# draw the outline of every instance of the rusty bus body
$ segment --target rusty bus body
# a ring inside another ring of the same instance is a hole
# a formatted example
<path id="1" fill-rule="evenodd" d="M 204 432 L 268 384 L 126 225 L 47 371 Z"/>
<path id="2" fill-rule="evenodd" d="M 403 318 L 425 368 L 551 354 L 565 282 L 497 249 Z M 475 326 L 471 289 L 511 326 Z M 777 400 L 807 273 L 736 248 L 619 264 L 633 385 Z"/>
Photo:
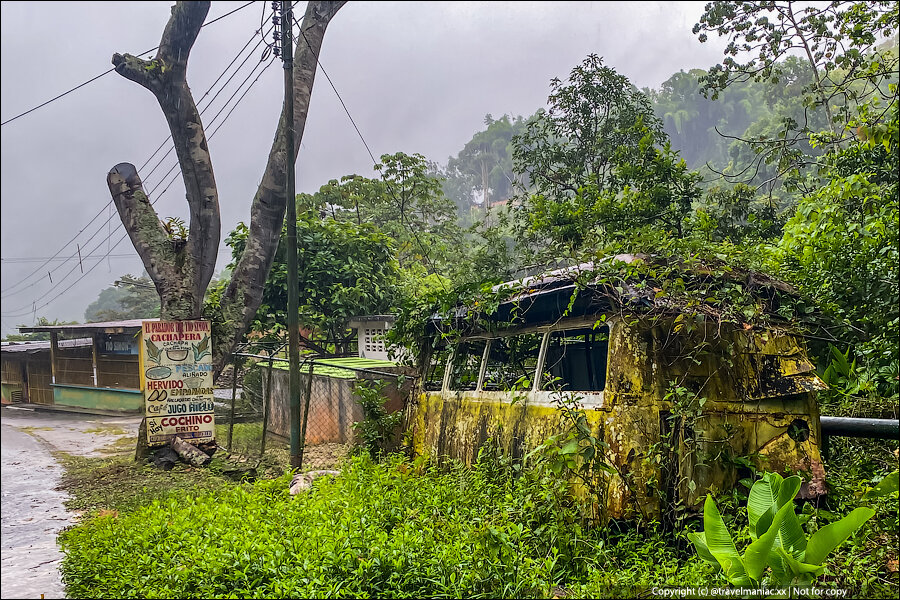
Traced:
<path id="1" fill-rule="evenodd" d="M 617 472 L 606 484 L 602 514 L 608 518 L 659 517 L 676 499 L 688 509 L 698 507 L 707 491 L 728 489 L 748 473 L 751 462 L 757 469 L 801 474 L 805 480 L 801 494 L 809 499 L 824 493 L 824 471 L 819 452 L 820 431 L 816 392 L 825 388 L 808 358 L 802 340 L 783 329 L 719 324 L 688 328 L 675 315 L 646 321 L 621 308 L 614 310 L 586 294 L 573 304 L 566 285 L 549 290 L 530 290 L 501 305 L 499 321 L 517 313 L 516 324 L 492 330 L 473 328 L 442 349 L 439 342 L 428 353 L 433 375 L 425 384 L 412 409 L 413 446 L 415 453 L 474 462 L 482 445 L 490 442 L 516 458 L 564 430 L 559 404 L 562 397 L 574 398 L 583 408 L 593 435 L 607 444 L 607 457 Z M 672 418 L 680 411 L 671 392 L 673 381 L 694 399 L 692 418 Z M 660 464 L 659 442 L 666 439 L 674 450 L 666 459 L 677 464 Z"/>

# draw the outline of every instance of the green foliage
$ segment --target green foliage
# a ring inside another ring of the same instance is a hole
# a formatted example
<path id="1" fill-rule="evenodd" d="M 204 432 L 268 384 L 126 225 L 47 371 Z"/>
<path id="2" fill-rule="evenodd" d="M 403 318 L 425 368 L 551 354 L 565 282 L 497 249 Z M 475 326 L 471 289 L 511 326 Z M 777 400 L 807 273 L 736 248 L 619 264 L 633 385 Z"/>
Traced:
<path id="1" fill-rule="evenodd" d="M 432 270 L 451 263 L 460 234 L 456 221 L 456 212 L 453 202 L 444 195 L 441 178 L 435 176 L 424 157 L 419 154 L 408 155 L 400 152 L 390 155 L 381 155 L 381 162 L 374 167 L 381 175 L 381 179 L 371 179 L 356 175 L 345 176 L 339 180 L 331 180 L 314 195 L 300 197 L 305 209 L 313 208 L 331 214 L 335 220 L 353 221 L 359 226 L 368 224 L 391 239 L 400 265 L 405 268 L 416 262 Z"/>
<path id="2" fill-rule="evenodd" d="M 184 243 L 188 240 L 189 231 L 183 219 L 176 217 L 170 217 L 162 221 L 162 226 L 168 238 L 174 243 Z"/>
<path id="3" fill-rule="evenodd" d="M 297 228 L 301 326 L 342 346 L 347 344 L 352 336 L 345 326 L 351 316 L 387 312 L 394 302 L 398 276 L 398 268 L 390 239 L 371 225 L 323 217 L 315 210 L 308 209 L 298 213 Z M 251 329 L 269 336 L 282 336 L 287 320 L 287 267 L 284 261 L 284 230 L 280 250 L 265 283 L 262 302 Z M 248 231 L 244 224 L 239 224 L 226 240 L 236 261 L 243 251 Z M 211 294 L 211 304 L 215 304 L 216 294 Z"/>
<path id="4" fill-rule="evenodd" d="M 650 471 L 659 473 L 658 479 L 650 479 L 647 483 L 648 487 L 654 490 L 662 505 L 668 508 L 661 516 L 662 525 L 673 529 L 681 527 L 685 519 L 691 516 L 689 510 L 690 495 L 697 489 L 695 479 L 698 469 L 706 466 L 699 455 L 697 439 L 703 437 L 703 433 L 697 426 L 707 399 L 699 396 L 683 386 L 672 383 L 663 398 L 669 408 L 665 411 L 660 411 L 661 425 L 658 442 L 650 444 L 643 461 L 649 463 Z M 692 360 L 702 351 L 702 344 L 698 344 L 685 359 Z M 690 327 L 690 322 L 683 319 L 675 327 Z"/>
<path id="5" fill-rule="evenodd" d="M 485 212 L 489 204 L 507 200 L 514 194 L 514 184 L 520 183 L 519 176 L 513 168 L 513 137 L 524 132 L 526 121 L 520 116 L 513 118 L 507 115 L 495 120 L 489 113 L 485 118 L 485 129 L 475 133 L 455 157 L 449 157 L 445 175 L 445 189 L 456 204 L 462 221 L 473 220 L 471 214 L 478 207 Z"/>
<path id="6" fill-rule="evenodd" d="M 873 489 L 866 492 L 863 498 L 867 500 L 899 493 L 898 492 L 898 478 L 900 478 L 900 471 L 896 470 L 883 478 Z"/>
<path id="7" fill-rule="evenodd" d="M 502 465 L 443 470 L 394 458 L 379 466 L 366 457 L 356 457 L 335 481 L 318 480 L 310 492 L 293 498 L 286 492 L 290 475 L 212 494 L 178 494 L 152 502 L 124 515 L 93 518 L 63 533 L 62 542 L 66 556 L 62 569 L 69 597 L 376 597 L 549 597 L 557 586 L 589 587 L 602 576 L 607 584 L 661 581 L 688 583 L 672 569 L 679 559 L 658 535 L 646 545 L 626 533 L 621 551 L 614 535 L 580 528 L 578 515 L 559 481 L 532 471 L 519 475 Z M 666 571 L 658 573 L 650 560 L 629 566 L 614 578 L 605 572 L 608 561 L 625 564 L 634 556 L 651 549 L 654 555 L 664 554 Z M 696 574 L 699 564 L 692 561 L 687 573 Z"/>
<path id="8" fill-rule="evenodd" d="M 668 235 L 680 237 L 683 233 L 683 221 L 693 200 L 699 195 L 698 176 L 688 171 L 686 165 L 669 146 L 660 121 L 654 114 L 647 97 L 596 55 L 590 55 L 572 70 L 567 82 L 552 79 L 547 111 L 541 111 L 527 123 L 525 132 L 513 138 L 515 170 L 529 177 L 533 190 L 518 213 L 520 237 L 536 248 L 544 250 L 551 241 L 554 254 L 561 248 L 579 249 L 585 244 L 605 241 L 607 236 L 633 227 L 652 226 Z"/>
<path id="9" fill-rule="evenodd" d="M 353 428 L 359 437 L 363 449 L 367 451 L 371 457 L 379 457 L 387 450 L 395 436 L 404 414 L 400 411 L 389 413 L 384 406 L 388 399 L 384 392 L 389 382 L 381 380 L 357 380 L 354 389 L 354 394 L 363 411 L 363 420 L 353 424 Z"/>
<path id="10" fill-rule="evenodd" d="M 837 392 L 836 403 L 841 405 L 848 394 L 858 399 L 868 396 L 898 401 L 897 361 L 900 329 L 897 307 L 900 302 L 900 269 L 900 214 L 898 210 L 898 175 L 895 162 L 898 148 L 898 111 L 896 101 L 880 119 L 871 107 L 861 109 L 866 118 L 859 120 L 859 128 L 872 133 L 830 156 L 826 164 L 827 183 L 800 201 L 795 214 L 785 225 L 783 238 L 772 250 L 771 260 L 779 276 L 793 283 L 822 308 L 834 341 L 853 348 L 852 355 L 846 354 L 847 369 L 837 366 L 829 374 L 834 384 L 840 380 L 833 376 L 840 374 L 849 387 Z M 838 354 L 825 348 L 825 365 L 837 358 Z M 856 357 L 852 375 L 848 368 Z"/>
<path id="11" fill-rule="evenodd" d="M 763 580 L 767 567 L 772 572 L 767 581 L 774 585 L 809 584 L 824 572 L 823 562 L 828 554 L 854 534 L 876 512 L 871 508 L 859 507 L 843 518 L 819 529 L 807 538 L 795 513 L 793 500 L 800 488 L 801 480 L 796 475 L 785 479 L 776 474 L 767 473 L 752 486 L 747 503 L 751 541 L 742 554 L 738 553 L 734 542 L 710 494 L 704 505 L 704 532 L 688 534 L 698 553 L 703 559 L 720 566 L 727 580 L 734 586 L 758 586 Z"/>
<path id="12" fill-rule="evenodd" d="M 726 241 L 738 245 L 775 239 L 781 236 L 781 229 L 784 220 L 777 204 L 765 198 L 758 198 L 754 188 L 745 184 L 739 183 L 731 187 L 718 185 L 707 189 L 705 196 L 696 206 L 692 222 L 693 233 L 704 237 L 707 243 L 722 242 Z"/>
<path id="13" fill-rule="evenodd" d="M 715 101 L 701 94 L 701 79 L 708 73 L 700 69 L 693 69 L 688 72 L 680 71 L 664 82 L 658 90 L 644 90 L 652 102 L 655 114 L 662 119 L 665 132 L 691 169 L 701 169 L 706 165 L 720 172 L 727 167 L 730 159 L 729 149 L 734 142 L 734 137 L 743 136 L 748 127 L 770 113 L 769 102 L 773 91 L 763 85 L 750 82 L 733 84 L 723 91 Z"/>
<path id="14" fill-rule="evenodd" d="M 605 507 L 606 503 L 605 491 L 608 487 L 609 476 L 617 474 L 608 453 L 608 446 L 604 440 L 591 430 L 582 406 L 578 403 L 578 396 L 571 394 L 559 393 L 554 400 L 562 421 L 563 433 L 553 436 L 537 450 L 546 460 L 548 469 L 556 475 L 579 482 L 589 493 L 588 503 L 592 507 Z M 593 517 L 600 518 L 600 514 Z"/>
<path id="15" fill-rule="evenodd" d="M 897 3 L 889 1 L 859 2 L 833 2 L 821 5 L 803 4 L 788 0 L 776 2 L 710 1 L 693 31 L 703 43 L 711 31 L 728 39 L 724 60 L 701 78 L 704 93 L 714 98 L 734 85 L 750 81 L 764 83 L 769 89 L 770 112 L 742 135 L 743 144 L 732 146 L 738 163 L 772 166 L 761 180 L 771 185 L 786 175 L 789 189 L 800 185 L 807 193 L 816 187 L 812 166 L 816 155 L 836 152 L 845 147 L 857 107 L 876 99 L 889 103 L 897 100 L 897 90 L 888 84 L 897 84 L 898 57 L 896 43 L 879 44 L 880 39 L 896 35 Z M 819 134 L 820 148 L 812 151 L 808 143 L 810 134 Z M 797 49 L 802 50 L 802 58 L 788 55 Z M 760 156 L 758 161 L 750 160 L 749 152 Z M 803 178 L 814 178 L 804 184 Z"/>
<path id="16" fill-rule="evenodd" d="M 815 510 L 805 507 L 800 519 L 807 519 L 806 526 L 808 531 L 831 523 L 859 506 L 869 506 L 877 512 L 867 523 L 866 536 L 858 536 L 835 550 L 826 561 L 828 578 L 838 587 L 857 590 L 851 595 L 862 598 L 889 597 L 897 596 L 898 584 L 896 572 L 892 572 L 891 565 L 897 558 L 897 540 L 900 533 L 900 512 L 898 508 L 898 495 L 890 491 L 896 478 L 897 461 L 895 453 L 897 441 L 845 438 L 832 438 L 829 444 L 830 456 L 827 467 L 829 493 L 825 510 Z"/>
<path id="17" fill-rule="evenodd" d="M 734 82 L 748 79 L 778 81 L 783 77 L 781 60 L 796 48 L 802 48 L 814 79 L 801 91 L 808 97 L 806 106 L 840 104 L 846 107 L 862 102 L 867 96 L 859 94 L 851 83 L 858 79 L 875 80 L 896 73 L 897 57 L 883 50 L 877 45 L 881 36 L 896 35 L 897 3 L 886 0 L 865 2 L 835 2 L 822 6 L 805 5 L 787 0 L 779 2 L 746 2 L 718 1 L 709 3 L 694 30 L 701 42 L 707 41 L 707 32 L 714 32 L 729 39 L 723 63 L 715 66 L 703 80 L 705 89 L 714 95 Z"/>

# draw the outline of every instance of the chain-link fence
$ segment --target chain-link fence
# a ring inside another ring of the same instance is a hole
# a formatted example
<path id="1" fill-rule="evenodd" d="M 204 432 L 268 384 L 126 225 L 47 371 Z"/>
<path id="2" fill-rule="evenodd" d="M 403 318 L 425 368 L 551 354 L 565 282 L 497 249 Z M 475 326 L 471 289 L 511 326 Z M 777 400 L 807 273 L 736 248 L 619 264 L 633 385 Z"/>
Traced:
<path id="1" fill-rule="evenodd" d="M 411 370 L 387 362 L 354 357 L 326 358 L 302 356 L 300 366 L 300 397 L 299 422 L 296 426 L 300 449 L 301 470 L 335 468 L 354 448 L 391 449 L 399 443 L 407 400 L 414 382 Z M 290 466 L 290 443 L 292 434 L 289 367 L 283 345 L 254 352 L 237 351 L 216 383 L 216 420 L 218 445 L 231 454 L 252 459 L 262 459 L 285 466 Z"/>

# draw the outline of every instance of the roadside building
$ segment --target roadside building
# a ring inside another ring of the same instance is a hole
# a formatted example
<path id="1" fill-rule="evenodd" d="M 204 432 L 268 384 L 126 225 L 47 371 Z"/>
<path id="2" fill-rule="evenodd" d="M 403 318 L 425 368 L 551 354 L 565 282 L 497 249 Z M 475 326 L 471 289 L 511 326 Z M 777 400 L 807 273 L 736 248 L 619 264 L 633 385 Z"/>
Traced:
<path id="1" fill-rule="evenodd" d="M 20 327 L 22 333 L 50 333 L 51 341 L 3 344 L 2 351 L 3 403 L 21 402 L 82 411 L 137 413 L 142 411 L 144 403 L 140 388 L 139 343 L 143 319 L 85 324 Z"/>

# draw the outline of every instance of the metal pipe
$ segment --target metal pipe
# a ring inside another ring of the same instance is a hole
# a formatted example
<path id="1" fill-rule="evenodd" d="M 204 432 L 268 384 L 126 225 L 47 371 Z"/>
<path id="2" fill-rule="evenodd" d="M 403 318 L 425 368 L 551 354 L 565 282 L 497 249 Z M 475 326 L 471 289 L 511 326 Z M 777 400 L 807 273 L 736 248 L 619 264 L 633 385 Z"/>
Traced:
<path id="1" fill-rule="evenodd" d="M 820 419 L 821 429 L 823 437 L 835 436 L 840 437 L 851 437 L 881 439 L 892 439 L 897 440 L 900 435 L 900 420 L 892 419 L 862 418 L 821 416 Z"/>

